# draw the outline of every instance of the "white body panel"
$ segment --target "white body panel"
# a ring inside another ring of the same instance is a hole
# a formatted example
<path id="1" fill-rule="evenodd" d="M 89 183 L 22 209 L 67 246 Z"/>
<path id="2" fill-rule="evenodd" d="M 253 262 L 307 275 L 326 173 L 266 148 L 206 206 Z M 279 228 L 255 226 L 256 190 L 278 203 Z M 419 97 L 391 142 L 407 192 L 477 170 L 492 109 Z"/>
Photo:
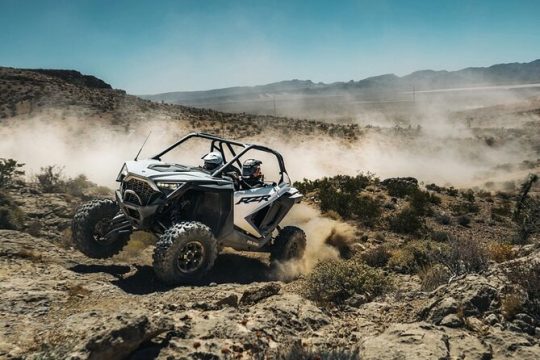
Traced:
<path id="1" fill-rule="evenodd" d="M 234 225 L 254 236 L 258 237 L 262 236 L 253 225 L 252 226 L 246 218 L 259 210 L 272 203 L 282 195 L 291 189 L 288 184 L 282 184 L 279 186 L 274 186 L 268 185 L 263 187 L 245 190 L 236 191 L 234 194 Z"/>

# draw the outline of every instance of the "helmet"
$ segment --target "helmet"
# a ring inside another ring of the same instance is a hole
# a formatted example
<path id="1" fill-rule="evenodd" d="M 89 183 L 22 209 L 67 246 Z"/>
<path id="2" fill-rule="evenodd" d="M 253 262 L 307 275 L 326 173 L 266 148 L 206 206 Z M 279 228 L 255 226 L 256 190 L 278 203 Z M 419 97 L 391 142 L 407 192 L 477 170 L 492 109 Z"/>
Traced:
<path id="1" fill-rule="evenodd" d="M 254 159 L 248 159 L 243 163 L 242 170 L 242 180 L 248 184 L 253 185 L 262 182 L 264 179 L 264 175 L 262 174 L 260 165 L 262 164 L 262 161 Z"/>
<path id="2" fill-rule="evenodd" d="M 219 152 L 211 152 L 202 157 L 204 161 L 203 169 L 211 171 L 215 170 L 223 165 L 223 157 L 221 153 Z"/>

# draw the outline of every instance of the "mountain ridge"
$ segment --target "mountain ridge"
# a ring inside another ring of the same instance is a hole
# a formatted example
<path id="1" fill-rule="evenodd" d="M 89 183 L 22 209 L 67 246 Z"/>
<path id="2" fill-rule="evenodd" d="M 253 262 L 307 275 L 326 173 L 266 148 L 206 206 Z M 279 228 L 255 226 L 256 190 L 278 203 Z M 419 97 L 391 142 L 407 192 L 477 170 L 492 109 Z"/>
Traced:
<path id="1" fill-rule="evenodd" d="M 442 70 L 419 70 L 403 76 L 398 76 L 392 73 L 384 74 L 346 82 L 341 81 L 329 83 L 317 82 L 295 79 L 254 86 L 239 86 L 197 91 L 177 91 L 147 95 L 139 95 L 139 97 L 150 100 L 177 103 L 191 104 L 211 99 L 220 98 L 224 101 L 233 100 L 240 97 L 269 96 L 286 93 L 291 94 L 314 95 L 364 91 L 398 91 L 448 89 L 454 87 L 468 87 L 492 85 L 502 85 L 531 84 L 540 82 L 540 58 L 527 63 L 514 62 L 510 63 L 495 64 L 487 67 L 469 67 L 454 71 Z"/>

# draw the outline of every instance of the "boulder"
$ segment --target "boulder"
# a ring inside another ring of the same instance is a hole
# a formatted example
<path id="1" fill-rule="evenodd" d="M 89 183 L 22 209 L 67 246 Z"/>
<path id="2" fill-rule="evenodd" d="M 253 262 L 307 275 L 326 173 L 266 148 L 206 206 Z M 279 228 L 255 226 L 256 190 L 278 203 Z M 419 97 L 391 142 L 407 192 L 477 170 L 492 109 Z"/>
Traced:
<path id="1" fill-rule="evenodd" d="M 274 295 L 278 294 L 282 287 L 277 283 L 269 283 L 259 287 L 246 290 L 243 294 L 240 300 L 240 305 L 252 305 L 262 300 Z"/>

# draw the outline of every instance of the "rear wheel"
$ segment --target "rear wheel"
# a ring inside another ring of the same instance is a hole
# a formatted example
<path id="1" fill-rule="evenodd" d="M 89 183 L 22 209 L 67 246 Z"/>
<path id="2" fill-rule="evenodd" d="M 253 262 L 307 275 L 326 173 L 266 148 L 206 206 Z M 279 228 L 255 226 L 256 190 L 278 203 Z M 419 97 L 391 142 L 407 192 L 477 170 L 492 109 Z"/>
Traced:
<path id="1" fill-rule="evenodd" d="M 301 259 L 304 254 L 306 246 L 306 236 L 303 230 L 294 226 L 285 226 L 279 233 L 275 240 L 271 250 L 271 261 L 279 261 L 281 262 L 296 259 Z"/>
<path id="2" fill-rule="evenodd" d="M 93 200 L 84 204 L 77 210 L 72 223 L 72 240 L 76 248 L 87 256 L 94 258 L 108 258 L 120 252 L 129 240 L 131 234 L 116 234 L 111 236 L 105 237 L 113 228 L 113 218 L 120 212 L 117 203 L 109 199 L 103 199 L 101 200 Z"/>
<path id="3" fill-rule="evenodd" d="M 153 266 L 157 277 L 162 281 L 169 284 L 177 284 L 194 282 L 204 276 L 213 265 L 218 253 L 217 246 L 217 242 L 212 232 L 208 226 L 198 222 L 183 222 L 175 224 L 165 231 L 157 242 L 153 257 Z"/>

